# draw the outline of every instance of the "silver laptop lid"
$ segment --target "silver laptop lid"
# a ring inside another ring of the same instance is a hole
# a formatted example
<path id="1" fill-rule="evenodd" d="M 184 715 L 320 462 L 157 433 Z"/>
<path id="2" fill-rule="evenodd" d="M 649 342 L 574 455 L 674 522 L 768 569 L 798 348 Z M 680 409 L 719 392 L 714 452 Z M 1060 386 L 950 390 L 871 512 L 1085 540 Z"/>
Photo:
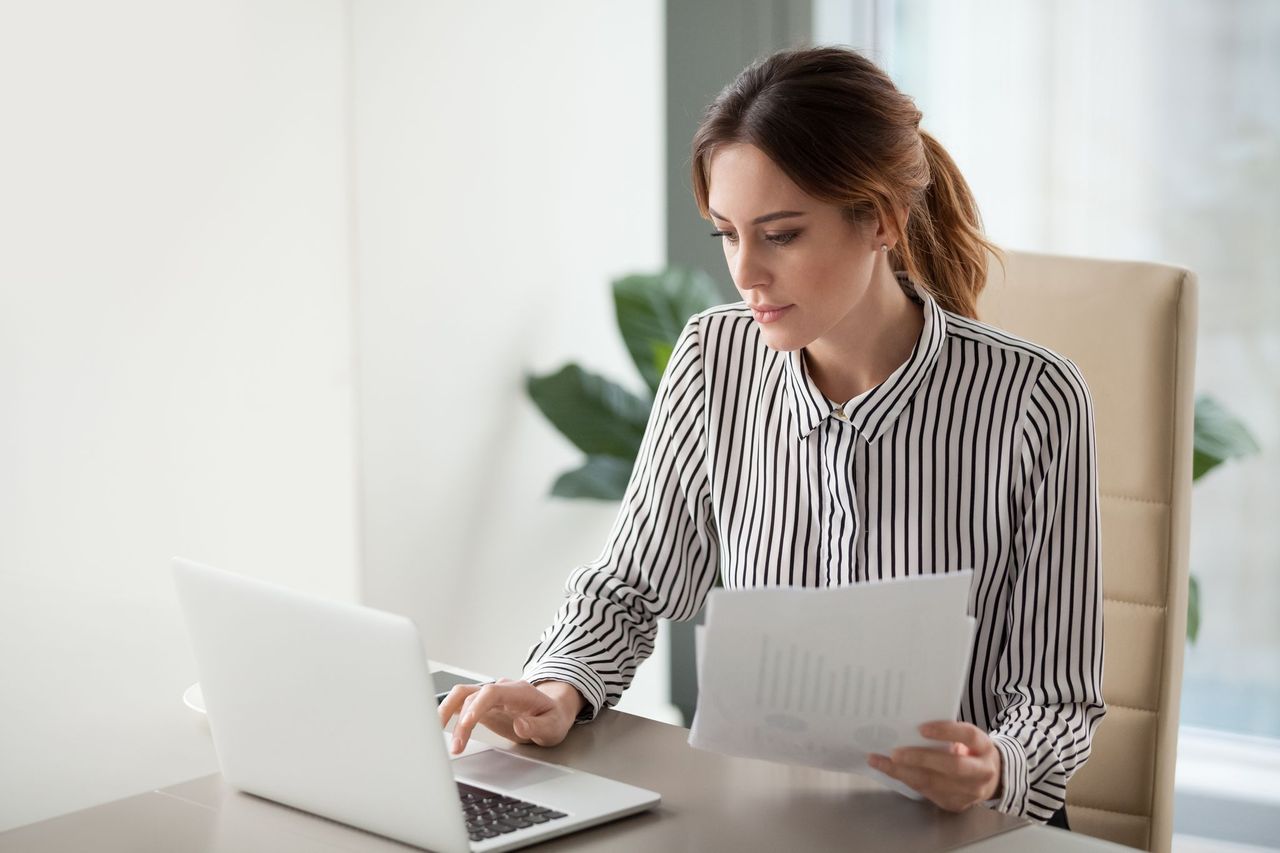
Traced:
<path id="1" fill-rule="evenodd" d="M 338 603 L 175 557 L 173 573 L 196 660 L 215 748 L 225 781 L 239 789 L 415 845 L 450 853 L 471 849 L 439 723 L 428 665 L 417 630 L 408 618 L 352 604 Z"/>

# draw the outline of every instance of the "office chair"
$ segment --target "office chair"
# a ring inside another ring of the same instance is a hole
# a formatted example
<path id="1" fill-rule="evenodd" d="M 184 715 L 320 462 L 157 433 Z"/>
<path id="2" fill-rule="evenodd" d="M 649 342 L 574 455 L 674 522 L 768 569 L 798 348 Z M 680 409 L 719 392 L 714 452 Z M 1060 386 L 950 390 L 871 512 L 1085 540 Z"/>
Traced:
<path id="1" fill-rule="evenodd" d="M 1043 345 L 1073 360 L 1084 375 L 1094 401 L 1100 506 L 1104 611 L 1104 698 L 1109 710 L 1097 730 L 1089 760 L 1071 779 L 1067 791 L 1067 818 L 1074 831 L 1150 851 L 1168 851 L 1171 845 L 1174 777 L 1187 604 L 1190 494 L 1192 479 L 1197 293 L 1196 278 L 1190 271 L 1160 264 L 1089 259 L 1009 251 L 1004 270 L 993 260 L 987 285 L 978 302 L 979 319 Z"/>

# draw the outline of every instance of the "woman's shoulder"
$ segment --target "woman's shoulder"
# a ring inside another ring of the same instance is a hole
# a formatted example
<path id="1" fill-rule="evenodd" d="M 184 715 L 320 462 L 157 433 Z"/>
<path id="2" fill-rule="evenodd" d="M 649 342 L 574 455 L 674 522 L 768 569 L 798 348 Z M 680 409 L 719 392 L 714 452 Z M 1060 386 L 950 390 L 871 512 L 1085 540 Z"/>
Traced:
<path id="1" fill-rule="evenodd" d="M 1043 344 L 1013 333 L 987 322 L 944 311 L 947 323 L 947 336 L 950 341 L 964 345 L 976 346 L 1003 353 L 1006 358 L 1011 358 L 1032 368 L 1038 376 L 1046 380 L 1055 379 L 1070 386 L 1076 391 L 1088 398 L 1088 389 L 1082 372 L 1071 358 Z"/>
<path id="2" fill-rule="evenodd" d="M 735 340 L 758 340 L 759 336 L 758 328 L 753 320 L 751 311 L 744 301 L 740 301 L 712 306 L 690 316 L 686 324 L 685 334 L 696 333 L 700 343 L 731 330 L 735 332 Z"/>

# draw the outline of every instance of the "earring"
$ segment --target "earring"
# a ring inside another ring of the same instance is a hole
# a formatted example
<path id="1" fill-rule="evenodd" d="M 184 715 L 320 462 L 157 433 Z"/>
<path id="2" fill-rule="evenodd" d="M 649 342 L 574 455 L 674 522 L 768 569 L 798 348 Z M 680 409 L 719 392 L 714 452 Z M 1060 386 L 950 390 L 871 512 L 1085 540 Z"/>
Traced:
<path id="1" fill-rule="evenodd" d="M 889 249 L 888 248 L 887 244 L 883 243 L 882 243 L 880 247 L 880 251 L 885 252 Z"/>

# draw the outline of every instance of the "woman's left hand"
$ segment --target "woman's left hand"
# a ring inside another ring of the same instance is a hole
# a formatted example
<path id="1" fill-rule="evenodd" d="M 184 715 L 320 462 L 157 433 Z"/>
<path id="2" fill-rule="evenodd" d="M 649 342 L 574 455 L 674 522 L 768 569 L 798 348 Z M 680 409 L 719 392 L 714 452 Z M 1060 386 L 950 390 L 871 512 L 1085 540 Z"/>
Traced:
<path id="1" fill-rule="evenodd" d="M 1000 788 L 1003 758 L 988 734 L 972 724 L 952 721 L 934 721 L 920 726 L 919 731 L 926 738 L 947 742 L 950 748 L 946 750 L 924 747 L 903 747 L 893 750 L 891 758 L 875 753 L 868 758 L 872 767 L 906 784 L 942 808 L 956 813 L 995 797 Z"/>

